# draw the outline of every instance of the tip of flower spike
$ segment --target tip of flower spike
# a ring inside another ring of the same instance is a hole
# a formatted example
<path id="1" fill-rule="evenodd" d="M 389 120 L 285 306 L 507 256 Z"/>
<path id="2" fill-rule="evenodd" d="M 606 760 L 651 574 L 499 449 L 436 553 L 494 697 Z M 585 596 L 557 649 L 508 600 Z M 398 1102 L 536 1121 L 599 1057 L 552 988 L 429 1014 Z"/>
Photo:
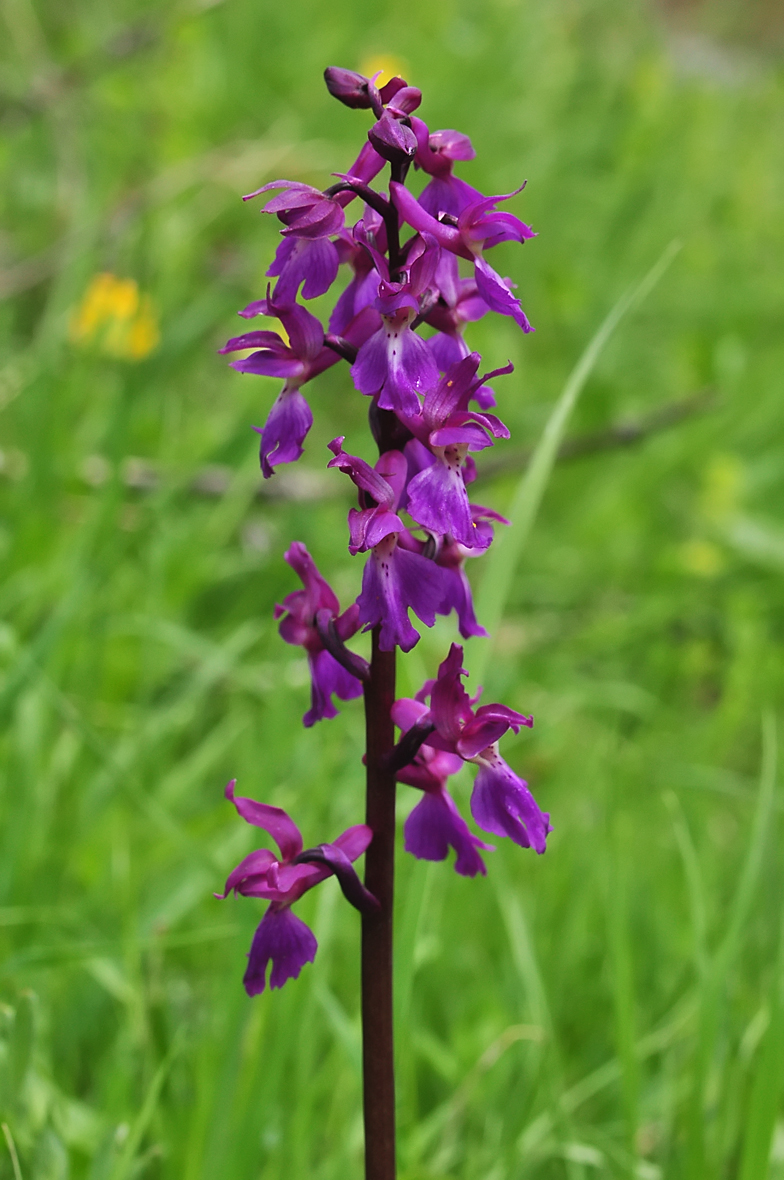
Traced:
<path id="1" fill-rule="evenodd" d="M 236 778 L 234 778 L 227 783 L 224 791 L 224 795 L 227 800 L 234 803 L 234 789 L 236 785 Z"/>

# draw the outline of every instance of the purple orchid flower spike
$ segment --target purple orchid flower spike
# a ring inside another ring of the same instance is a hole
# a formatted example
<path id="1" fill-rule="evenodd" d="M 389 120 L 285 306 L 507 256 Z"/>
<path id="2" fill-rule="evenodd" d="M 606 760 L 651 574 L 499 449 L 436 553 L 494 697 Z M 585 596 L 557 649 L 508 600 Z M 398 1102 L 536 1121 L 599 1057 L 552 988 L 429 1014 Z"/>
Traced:
<path id="1" fill-rule="evenodd" d="M 476 376 L 481 358 L 478 353 L 472 353 L 450 367 L 434 388 L 425 397 L 421 412 L 416 418 L 405 418 L 406 424 L 417 440 L 406 445 L 406 456 L 414 464 L 423 468 L 408 481 L 406 509 L 420 525 L 436 534 L 448 534 L 467 548 L 477 548 L 479 540 L 470 507 L 462 468 L 469 451 L 477 451 L 492 445 L 494 438 L 509 438 L 509 431 L 496 416 L 467 409 L 469 401 L 487 378 Z M 514 366 L 510 364 L 486 376 L 492 376 L 511 371 Z M 430 453 L 421 446 L 423 442 Z"/>
<path id="2" fill-rule="evenodd" d="M 466 207 L 482 199 L 482 194 L 453 174 L 454 162 L 472 160 L 476 155 L 468 136 L 453 130 L 442 130 L 431 133 L 426 124 L 415 116 L 410 122 L 418 143 L 414 164 L 433 177 L 419 197 L 419 202 L 425 210 L 437 219 L 443 214 L 457 218 Z"/>
<path id="3" fill-rule="evenodd" d="M 453 644 L 445 661 L 440 665 L 437 679 L 425 685 L 417 699 L 430 698 L 430 710 L 419 719 L 428 719 L 435 727 L 426 744 L 475 763 L 479 768 L 471 797 L 471 810 L 476 823 L 484 830 L 500 836 L 508 836 L 521 847 L 533 847 L 537 853 L 544 853 L 550 828 L 548 815 L 541 812 L 526 783 L 515 774 L 498 752 L 498 740 L 511 728 L 516 734 L 522 726 L 532 726 L 534 719 L 498 704 L 482 706 L 476 711 L 461 682 L 466 673 L 462 667 L 463 651 L 461 646 Z"/>
<path id="4" fill-rule="evenodd" d="M 375 898 L 364 889 L 351 865 L 366 849 L 372 838 L 372 830 L 363 824 L 349 828 L 331 844 L 323 844 L 314 849 L 304 850 L 300 830 L 284 810 L 233 794 L 236 780 L 231 780 L 224 793 L 243 819 L 271 835 L 280 850 L 278 856 L 267 848 L 250 853 L 229 875 L 223 893 L 215 896 L 224 899 L 231 893 L 270 900 L 270 904 L 253 937 L 243 982 L 249 996 L 265 991 L 267 967 L 272 963 L 269 985 L 274 989 L 297 977 L 305 963 L 314 961 L 318 942 L 309 927 L 291 912 L 291 905 L 316 884 L 334 874 L 338 879 L 345 896 L 359 909 L 368 910 L 378 907 Z"/>
<path id="5" fill-rule="evenodd" d="M 304 588 L 290 593 L 275 610 L 275 619 L 281 619 L 279 629 L 281 636 L 288 644 L 303 646 L 307 654 L 311 677 L 311 706 L 303 718 L 304 727 L 310 727 L 317 721 L 338 716 L 338 711 L 332 702 L 333 695 L 346 702 L 362 695 L 362 683 L 326 649 L 318 625 L 318 616 L 325 611 L 328 619 L 333 620 L 338 637 L 343 643 L 359 630 L 359 610 L 355 602 L 341 615 L 338 599 L 329 585 L 320 574 L 304 544 L 295 541 L 284 555 L 284 559 L 301 578 Z"/>
<path id="6" fill-rule="evenodd" d="M 393 181 L 389 184 L 392 197 L 401 216 L 413 228 L 434 238 L 442 248 L 473 262 L 478 294 L 491 309 L 512 317 L 525 333 L 533 330 L 519 302 L 512 294 L 509 286 L 486 261 L 482 255 L 483 248 L 489 248 L 504 241 L 524 241 L 536 236 L 528 226 L 512 214 L 498 211 L 493 207 L 498 201 L 507 199 L 519 192 L 483 198 L 463 208 L 458 217 L 439 220 L 432 216 L 405 186 Z"/>
<path id="7" fill-rule="evenodd" d="M 367 630 L 380 626 L 380 650 L 391 651 L 397 645 L 407 652 L 418 642 L 420 636 L 408 619 L 408 609 L 412 610 L 425 625 L 433 626 L 437 612 L 448 592 L 448 580 L 444 571 L 430 560 L 397 544 L 406 527 L 396 511 L 405 485 L 407 466 L 405 456 L 399 451 L 384 452 L 374 469 L 363 460 L 342 451 L 342 435 L 328 444 L 335 457 L 327 464 L 348 474 L 360 491 L 360 508 L 349 512 L 350 548 L 351 553 L 371 551 L 363 575 L 362 589 L 357 602 L 359 623 Z"/>
<path id="8" fill-rule="evenodd" d="M 450 846 L 456 852 L 455 871 L 464 876 L 486 875 L 486 867 L 478 849 L 493 850 L 493 846 L 485 843 L 472 833 L 460 814 L 446 787 L 448 778 L 460 770 L 464 761 L 459 756 L 422 744 L 412 762 L 396 773 L 396 780 L 424 791 L 424 797 L 409 814 L 404 826 L 405 849 L 420 859 L 439 861 L 446 859 Z M 392 718 L 404 735 L 429 713 L 427 705 L 416 700 L 400 699 L 392 707 Z"/>

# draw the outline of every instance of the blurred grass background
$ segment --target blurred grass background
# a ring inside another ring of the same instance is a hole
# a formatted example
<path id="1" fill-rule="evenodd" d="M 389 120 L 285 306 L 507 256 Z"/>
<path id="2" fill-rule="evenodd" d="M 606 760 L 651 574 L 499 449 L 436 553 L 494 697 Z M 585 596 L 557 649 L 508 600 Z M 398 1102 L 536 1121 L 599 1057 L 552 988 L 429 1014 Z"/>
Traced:
<path id="1" fill-rule="evenodd" d="M 0 1178 L 343 1180 L 361 1175 L 357 920 L 329 882 L 299 905 L 321 943 L 316 963 L 282 991 L 249 1002 L 240 981 L 259 905 L 211 898 L 255 838 L 221 797 L 234 774 L 243 792 L 293 810 L 308 843 L 330 838 L 361 816 L 361 706 L 306 733 L 298 724 L 308 693 L 301 653 L 279 641 L 271 610 L 295 584 L 281 553 L 292 538 L 305 541 L 345 602 L 358 588 L 362 565 L 345 551 L 346 480 L 325 470 L 325 442 L 339 432 L 365 454 L 364 403 L 334 369 L 309 392 L 317 420 L 301 464 L 260 498 L 255 438 L 277 384 L 232 373 L 214 351 L 236 328 L 235 310 L 262 293 L 278 230 L 238 196 L 280 174 L 321 185 L 353 159 L 367 120 L 328 99 L 320 71 L 392 53 L 424 92 L 423 118 L 470 133 L 479 155 L 460 173 L 487 193 L 530 184 L 513 206 L 541 235 L 524 250 L 500 247 L 493 263 L 516 280 L 536 335 L 489 318 L 468 333 L 491 366 L 516 362 L 497 392 L 516 449 L 533 446 L 570 369 L 609 308 L 676 237 L 684 247 L 657 289 L 621 326 L 594 370 L 569 431 L 577 436 L 640 417 L 707 388 L 710 408 L 639 443 L 556 466 L 489 665 L 488 692 L 537 716 L 533 734 L 504 747 L 555 823 L 545 858 L 500 842 L 482 881 L 399 857 L 397 980 L 401 1177 L 405 1180 L 784 1177 L 781 796 L 774 767 L 782 704 L 784 181 L 782 12 L 774 3 L 647 6 L 628 0 L 402 0 L 384 9 L 349 0 L 171 0 L 163 5 L 135 0 L 2 0 L 0 366 L 0 756 Z M 401 665 L 401 692 L 432 674 L 454 632 L 445 621 Z M 132 281 L 110 296 L 126 317 L 99 330 L 84 296 L 101 273 Z M 486 479 L 478 499 L 504 510 L 518 477 L 513 470 Z"/>

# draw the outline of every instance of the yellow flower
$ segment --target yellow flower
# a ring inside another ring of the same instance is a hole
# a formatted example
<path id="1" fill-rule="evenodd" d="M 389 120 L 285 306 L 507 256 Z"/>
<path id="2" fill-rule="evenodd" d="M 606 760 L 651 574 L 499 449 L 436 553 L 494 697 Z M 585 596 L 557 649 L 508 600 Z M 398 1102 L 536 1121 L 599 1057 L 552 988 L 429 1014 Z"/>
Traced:
<path id="1" fill-rule="evenodd" d="M 103 353 L 123 360 L 138 361 L 149 355 L 158 345 L 160 336 L 157 314 L 149 297 L 141 295 L 135 279 L 121 279 L 110 273 L 101 273 L 93 277 L 79 305 L 72 313 L 69 328 L 69 338 L 75 344 L 86 347 L 93 346 Z"/>
<path id="2" fill-rule="evenodd" d="M 359 72 L 369 78 L 380 71 L 380 75 L 376 80 L 377 87 L 382 88 L 394 75 L 406 77 L 406 64 L 399 58 L 386 54 L 372 55 L 365 58 L 360 67 Z"/>

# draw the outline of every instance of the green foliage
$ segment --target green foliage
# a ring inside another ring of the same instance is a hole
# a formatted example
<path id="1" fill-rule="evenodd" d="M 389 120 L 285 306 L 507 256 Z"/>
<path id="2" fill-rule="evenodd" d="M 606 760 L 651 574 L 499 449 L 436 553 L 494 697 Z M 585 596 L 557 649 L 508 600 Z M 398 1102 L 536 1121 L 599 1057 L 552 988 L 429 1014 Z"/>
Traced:
<path id="1" fill-rule="evenodd" d="M 620 0 L 495 1 L 381 5 L 258 0 L 3 2 L 0 282 L 0 1119 L 0 1179 L 15 1177 L 11 1142 L 24 1180 L 336 1180 L 361 1176 L 357 921 L 330 881 L 300 903 L 320 942 L 316 963 L 282 991 L 249 1002 L 240 981 L 259 906 L 211 896 L 254 838 L 221 797 L 225 781 L 294 812 L 308 841 L 328 839 L 361 816 L 362 707 L 304 732 L 308 677 L 299 653 L 278 640 L 271 609 L 294 585 L 280 554 L 291 538 L 305 541 L 345 602 L 358 591 L 361 562 L 345 552 L 346 479 L 325 471 L 326 441 L 339 432 L 368 456 L 363 403 L 337 367 L 311 389 L 316 424 L 300 467 L 275 479 L 286 495 L 257 494 L 256 436 L 276 383 L 233 374 L 216 355 L 240 307 L 263 292 L 277 228 L 237 198 L 280 174 L 319 184 L 352 161 L 366 118 L 328 99 L 320 69 L 393 53 L 425 93 L 424 118 L 471 134 L 479 156 L 461 174 L 488 193 L 530 184 L 512 205 L 541 235 L 523 249 L 497 248 L 498 269 L 514 277 L 536 335 L 488 319 L 470 329 L 489 366 L 516 363 L 496 392 L 517 446 L 535 447 L 578 360 L 613 307 L 675 238 L 683 247 L 654 290 L 618 326 L 589 371 L 566 431 L 590 433 L 711 385 L 715 408 L 630 447 L 530 471 L 524 549 L 512 540 L 470 571 L 481 599 L 508 601 L 485 668 L 492 695 L 537 717 L 534 732 L 503 747 L 553 818 L 551 845 L 542 859 L 500 842 L 480 882 L 399 854 L 396 960 L 401 1180 L 764 1179 L 784 1176 L 781 796 L 774 769 L 783 693 L 784 447 L 781 437 L 784 139 L 781 63 L 684 37 Z M 74 312 L 97 273 L 137 281 L 136 318 L 80 332 Z M 400 664 L 402 693 L 433 673 L 455 631 L 444 621 Z M 515 471 L 476 485 L 479 502 L 507 509 L 521 481 Z M 134 350 L 126 330 L 143 319 L 146 296 L 160 321 L 160 346 Z M 193 491 L 196 471 L 218 464 L 228 483 L 219 497 Z M 508 597 L 492 563 L 507 554 Z M 481 641 L 470 641 L 468 664 L 479 667 Z"/>

